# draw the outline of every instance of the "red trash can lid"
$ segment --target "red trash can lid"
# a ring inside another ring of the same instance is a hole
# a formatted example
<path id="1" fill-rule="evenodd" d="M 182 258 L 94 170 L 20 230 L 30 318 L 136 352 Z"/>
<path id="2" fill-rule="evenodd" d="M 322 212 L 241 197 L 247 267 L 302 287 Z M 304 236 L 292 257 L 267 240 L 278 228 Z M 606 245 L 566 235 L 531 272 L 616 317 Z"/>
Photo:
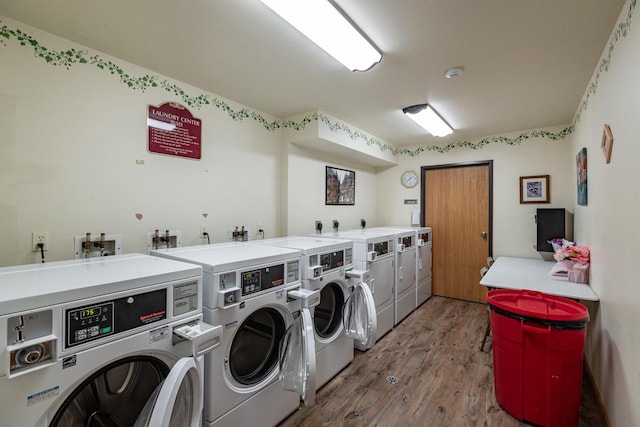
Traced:
<path id="1" fill-rule="evenodd" d="M 589 318 L 588 309 L 582 304 L 567 298 L 545 294 L 537 291 L 525 290 L 511 290 L 502 289 L 489 291 L 486 298 L 489 305 L 499 308 L 508 312 L 528 317 L 548 320 L 565 321 L 575 321 L 584 320 Z"/>

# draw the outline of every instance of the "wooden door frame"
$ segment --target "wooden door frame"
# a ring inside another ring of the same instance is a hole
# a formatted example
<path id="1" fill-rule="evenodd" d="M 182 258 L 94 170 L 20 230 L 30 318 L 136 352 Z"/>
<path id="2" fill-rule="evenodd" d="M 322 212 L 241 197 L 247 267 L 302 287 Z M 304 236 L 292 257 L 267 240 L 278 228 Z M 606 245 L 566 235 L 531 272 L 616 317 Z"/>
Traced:
<path id="1" fill-rule="evenodd" d="M 489 209 L 488 228 L 488 253 L 491 258 L 493 255 L 493 160 L 487 160 L 483 161 L 473 161 L 438 165 L 424 166 L 420 168 L 421 177 L 420 178 L 421 196 L 420 207 L 421 211 L 420 220 L 421 226 L 428 226 L 425 222 L 425 204 L 426 200 L 425 193 L 426 189 L 425 176 L 425 172 L 428 170 L 445 169 L 472 166 L 488 166 L 488 205 Z"/>

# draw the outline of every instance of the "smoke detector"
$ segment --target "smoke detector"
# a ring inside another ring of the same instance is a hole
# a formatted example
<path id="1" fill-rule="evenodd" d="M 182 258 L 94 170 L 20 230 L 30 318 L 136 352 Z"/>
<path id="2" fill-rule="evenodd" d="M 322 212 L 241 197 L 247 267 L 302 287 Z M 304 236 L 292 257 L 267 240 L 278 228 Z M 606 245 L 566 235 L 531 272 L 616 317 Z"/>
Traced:
<path id="1" fill-rule="evenodd" d="M 450 78 L 449 79 L 457 77 L 464 73 L 464 69 L 461 67 L 456 67 L 446 70 L 444 74 L 446 78 Z"/>

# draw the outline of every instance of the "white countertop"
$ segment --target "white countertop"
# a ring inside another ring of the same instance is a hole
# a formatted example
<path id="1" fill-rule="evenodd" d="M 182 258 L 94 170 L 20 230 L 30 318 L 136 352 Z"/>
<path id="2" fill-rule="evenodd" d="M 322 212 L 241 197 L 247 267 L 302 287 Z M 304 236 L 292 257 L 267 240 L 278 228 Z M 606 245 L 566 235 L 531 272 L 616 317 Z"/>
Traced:
<path id="1" fill-rule="evenodd" d="M 556 277 L 549 274 L 555 262 L 526 258 L 498 257 L 488 271 L 482 278 L 480 285 L 489 287 L 520 290 L 524 289 L 537 291 L 552 295 L 560 296 L 574 299 L 596 301 L 600 299 L 588 284 L 570 282 L 565 278 Z"/>

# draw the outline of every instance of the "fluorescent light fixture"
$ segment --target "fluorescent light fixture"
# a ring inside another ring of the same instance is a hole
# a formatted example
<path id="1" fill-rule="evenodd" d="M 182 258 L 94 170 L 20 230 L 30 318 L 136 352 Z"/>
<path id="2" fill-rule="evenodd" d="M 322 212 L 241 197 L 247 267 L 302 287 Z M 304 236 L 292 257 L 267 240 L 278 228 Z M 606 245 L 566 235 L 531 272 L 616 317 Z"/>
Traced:
<path id="1" fill-rule="evenodd" d="M 443 137 L 450 134 L 454 131 L 431 106 L 427 104 L 421 104 L 403 108 L 403 112 L 411 119 L 434 136 Z"/>
<path id="2" fill-rule="evenodd" d="M 260 0 L 290 24 L 344 65 L 350 70 L 366 71 L 381 61 L 382 55 L 346 17 L 333 3 L 328 0 Z"/>

